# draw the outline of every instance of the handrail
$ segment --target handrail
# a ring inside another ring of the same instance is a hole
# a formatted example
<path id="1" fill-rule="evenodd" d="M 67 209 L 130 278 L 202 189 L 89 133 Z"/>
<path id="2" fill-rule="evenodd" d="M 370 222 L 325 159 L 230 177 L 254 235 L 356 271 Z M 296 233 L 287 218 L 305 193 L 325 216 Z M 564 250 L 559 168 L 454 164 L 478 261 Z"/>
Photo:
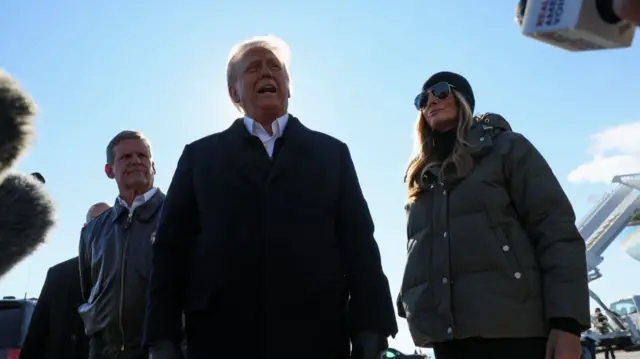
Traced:
<path id="1" fill-rule="evenodd" d="M 586 248 L 588 249 L 595 242 L 601 238 L 601 237 L 622 214 L 621 212 L 618 212 L 608 218 L 598 229 L 586 242 Z"/>
<path id="2" fill-rule="evenodd" d="M 593 244 L 597 243 L 598 241 L 616 221 L 621 215 L 625 214 L 630 207 L 634 205 L 638 196 L 635 192 L 630 192 L 615 208 L 602 224 L 597 228 L 593 235 L 586 239 L 586 247 L 588 251 Z M 627 226 L 628 222 L 624 224 Z"/>
<path id="3" fill-rule="evenodd" d="M 588 222 L 590 218 L 592 218 L 605 203 L 612 197 L 615 192 L 616 189 L 617 189 L 617 185 L 615 189 L 605 192 L 596 203 L 583 217 L 579 222 L 579 226 L 581 227 L 586 223 Z"/>

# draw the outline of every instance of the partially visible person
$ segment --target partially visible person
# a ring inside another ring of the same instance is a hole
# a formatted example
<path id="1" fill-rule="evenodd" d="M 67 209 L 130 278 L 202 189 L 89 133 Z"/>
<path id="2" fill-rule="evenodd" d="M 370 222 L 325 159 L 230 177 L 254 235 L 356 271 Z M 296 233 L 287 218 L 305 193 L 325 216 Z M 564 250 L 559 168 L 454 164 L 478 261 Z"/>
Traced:
<path id="1" fill-rule="evenodd" d="M 604 334 L 609 333 L 613 331 L 606 315 L 603 314 L 600 308 L 596 308 L 594 312 L 593 318 L 593 322 L 594 326 L 599 333 Z M 602 345 L 605 356 L 606 359 L 615 359 L 615 352 L 614 348 L 610 345 Z"/>
<path id="2" fill-rule="evenodd" d="M 77 311 L 83 301 L 80 289 L 80 283 L 78 270 L 79 266 L 78 257 L 74 257 L 49 269 L 30 322 L 28 331 L 20 355 L 20 359 L 86 359 L 88 355 L 88 339 L 84 331 L 84 326 Z M 94 218 L 111 207 L 107 204 L 102 202 L 92 205 L 87 213 L 85 225 Z"/>
<path id="3" fill-rule="evenodd" d="M 227 83 L 230 100 L 245 115 L 235 120 L 227 130 L 207 136 L 185 146 L 167 194 L 153 251 L 153 266 L 147 314 L 146 341 L 152 354 L 171 359 L 178 354 L 182 312 L 185 316 L 188 358 L 193 359 L 237 357 L 237 348 L 243 348 L 246 357 L 289 359 L 355 359 L 379 359 L 387 348 L 387 337 L 397 334 L 397 324 L 388 282 L 382 268 L 379 249 L 374 236 L 374 225 L 347 145 L 335 138 L 308 128 L 297 118 L 288 113 L 290 86 L 287 58 L 288 46 L 275 37 L 262 37 L 247 41 L 234 48 L 227 64 Z"/>
<path id="4" fill-rule="evenodd" d="M 589 327 L 589 300 L 584 242 L 575 225 L 575 216 L 569 201 L 545 159 L 524 136 L 513 131 L 505 119 L 495 114 L 473 116 L 475 98 L 471 85 L 463 76 L 450 72 L 440 72 L 430 77 L 424 84 L 414 102 L 417 111 L 415 146 L 405 177 L 408 190 L 407 213 L 408 255 L 398 303 L 399 315 L 406 318 L 416 347 L 433 347 L 437 359 L 467 359 L 480 358 L 503 359 L 580 359 L 580 333 Z"/>
<path id="5" fill-rule="evenodd" d="M 103 202 L 99 202 L 90 207 L 90 208 L 87 213 L 86 218 L 85 226 L 92 220 L 99 215 L 107 210 L 112 207 L 107 203 Z"/>
<path id="6" fill-rule="evenodd" d="M 158 218 L 165 195 L 154 185 L 155 167 L 152 157 L 151 145 L 142 133 L 135 131 L 122 131 L 111 140 L 107 147 L 105 171 L 108 178 L 115 180 L 119 193 L 114 206 L 102 215 L 93 220 L 82 230 L 79 248 L 79 266 L 83 304 L 78 308 L 87 334 L 90 338 L 89 359 L 117 358 L 122 359 L 144 359 L 148 355 L 141 345 L 148 282 L 150 274 L 151 245 L 155 238 Z"/>

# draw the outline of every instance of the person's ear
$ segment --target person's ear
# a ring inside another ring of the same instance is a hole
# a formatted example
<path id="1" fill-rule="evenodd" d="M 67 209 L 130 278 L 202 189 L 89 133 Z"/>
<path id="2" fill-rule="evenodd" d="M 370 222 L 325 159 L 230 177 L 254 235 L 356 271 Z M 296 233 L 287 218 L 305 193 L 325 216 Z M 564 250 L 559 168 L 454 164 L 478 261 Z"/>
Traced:
<path id="1" fill-rule="evenodd" d="M 286 76 L 286 82 L 287 98 L 291 98 L 291 88 L 290 79 L 287 71 Z"/>
<path id="2" fill-rule="evenodd" d="M 238 93 L 234 87 L 232 86 L 231 85 L 228 89 L 229 95 L 233 102 L 237 104 L 241 103 L 240 102 L 240 97 Z"/>
<path id="3" fill-rule="evenodd" d="M 106 164 L 104 169 L 105 173 L 108 178 L 113 179 L 115 178 L 115 174 L 113 169 L 113 165 L 107 164 Z"/>
<path id="4" fill-rule="evenodd" d="M 155 177 L 156 173 L 155 164 L 153 161 L 151 163 L 152 173 Z"/>

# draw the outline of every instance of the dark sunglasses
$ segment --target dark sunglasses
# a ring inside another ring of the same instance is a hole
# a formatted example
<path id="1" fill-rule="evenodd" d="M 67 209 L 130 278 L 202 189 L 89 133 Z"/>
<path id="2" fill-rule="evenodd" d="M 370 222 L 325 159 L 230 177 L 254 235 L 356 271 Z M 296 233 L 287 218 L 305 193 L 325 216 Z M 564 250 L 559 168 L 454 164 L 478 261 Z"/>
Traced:
<path id="1" fill-rule="evenodd" d="M 428 99 L 428 94 L 431 93 L 435 97 L 440 100 L 445 100 L 449 96 L 451 92 L 455 87 L 445 82 L 439 82 L 417 95 L 414 101 L 414 105 L 418 111 L 422 110 L 427 107 Z"/>

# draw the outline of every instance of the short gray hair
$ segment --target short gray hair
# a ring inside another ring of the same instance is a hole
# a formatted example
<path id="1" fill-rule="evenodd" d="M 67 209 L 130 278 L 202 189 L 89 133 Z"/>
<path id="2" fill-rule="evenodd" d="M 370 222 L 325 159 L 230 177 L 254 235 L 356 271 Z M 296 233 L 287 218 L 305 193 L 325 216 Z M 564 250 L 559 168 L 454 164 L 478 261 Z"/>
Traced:
<path id="1" fill-rule="evenodd" d="M 151 146 L 150 142 L 141 132 L 133 130 L 124 130 L 119 133 L 111 140 L 107 146 L 106 150 L 106 154 L 107 164 L 113 165 L 115 161 L 115 155 L 114 150 L 117 145 L 124 140 L 133 139 L 138 139 L 143 141 L 149 149 L 149 153 L 151 154 Z"/>
<path id="2" fill-rule="evenodd" d="M 255 48 L 263 48 L 272 52 L 279 60 L 282 64 L 287 77 L 289 77 L 288 70 L 291 60 L 291 52 L 290 48 L 285 41 L 273 35 L 267 35 L 265 36 L 257 36 L 244 41 L 235 45 L 231 50 L 228 59 L 226 74 L 228 88 L 233 87 L 237 81 L 237 75 L 235 66 L 244 55 L 247 52 Z M 230 98 L 232 102 L 238 111 L 244 112 L 240 105 Z M 288 87 L 292 87 L 290 83 Z"/>

